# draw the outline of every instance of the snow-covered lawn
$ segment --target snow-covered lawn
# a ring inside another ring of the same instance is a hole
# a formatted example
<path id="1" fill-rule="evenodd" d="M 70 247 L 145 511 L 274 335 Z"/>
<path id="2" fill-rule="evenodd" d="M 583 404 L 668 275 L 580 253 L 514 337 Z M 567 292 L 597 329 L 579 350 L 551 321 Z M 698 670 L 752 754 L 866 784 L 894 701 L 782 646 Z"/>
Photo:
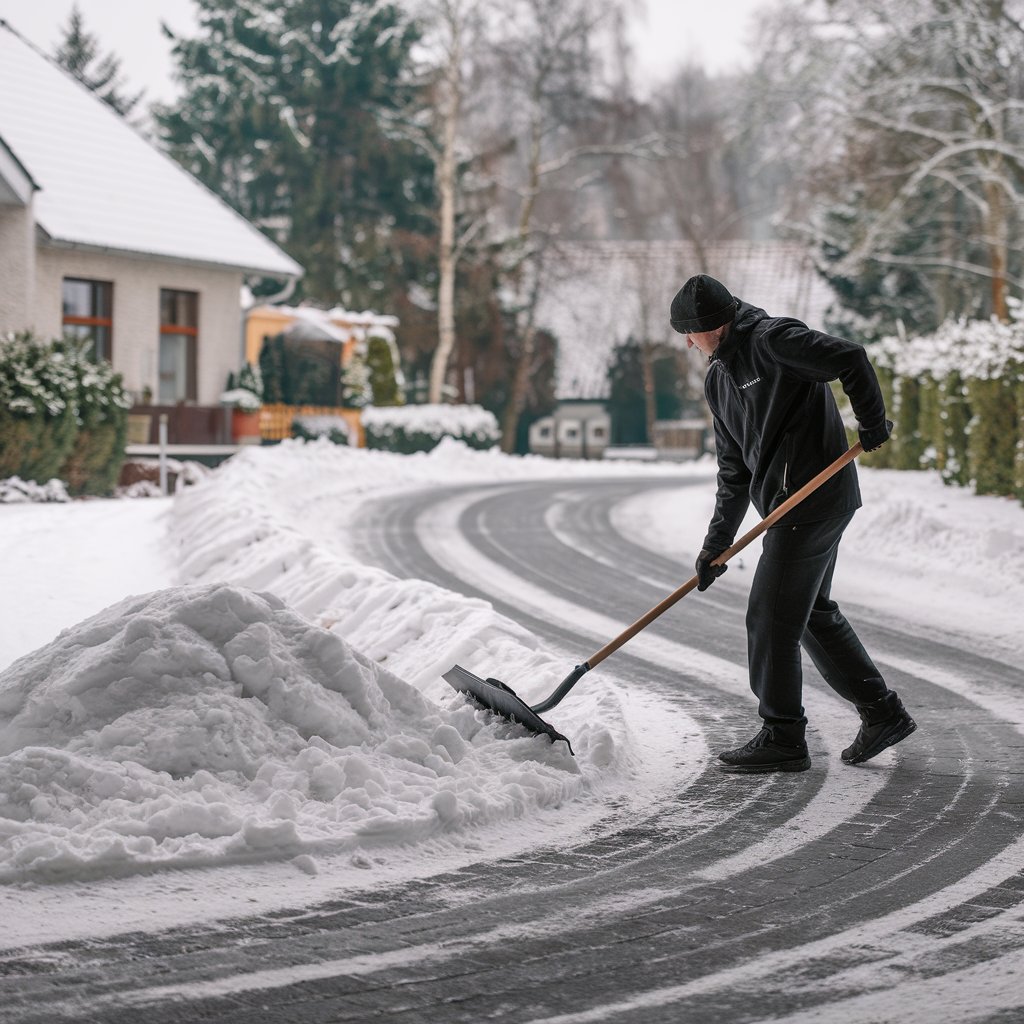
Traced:
<path id="1" fill-rule="evenodd" d="M 0 552 L 7 570 L 0 605 L 0 883 L 0 911 L 12 941 L 147 926 L 321 898 L 360 881 L 384 880 L 529 847 L 549 836 L 571 837 L 599 821 L 613 798 L 655 802 L 687 781 L 663 770 L 671 761 L 700 769 L 706 752 L 694 724 L 650 698 L 624 694 L 612 672 L 602 672 L 559 712 L 559 726 L 574 738 L 575 753 L 491 717 L 458 700 L 439 676 L 456 661 L 484 675 L 514 663 L 532 682 L 519 690 L 528 702 L 551 690 L 572 664 L 488 604 L 358 563 L 345 544 L 366 499 L 427 486 L 660 473 L 692 476 L 698 484 L 625 500 L 614 512 L 621 530 L 658 550 L 688 560 L 700 542 L 713 504 L 714 467 L 578 463 L 507 457 L 447 442 L 429 455 L 404 457 L 315 443 L 290 442 L 245 452 L 175 499 L 0 507 Z M 1014 503 L 946 489 L 931 475 L 862 471 L 866 505 L 848 532 L 837 593 L 932 631 L 968 633 L 1008 656 L 1024 654 L 1016 614 L 1024 597 L 1024 510 Z"/>

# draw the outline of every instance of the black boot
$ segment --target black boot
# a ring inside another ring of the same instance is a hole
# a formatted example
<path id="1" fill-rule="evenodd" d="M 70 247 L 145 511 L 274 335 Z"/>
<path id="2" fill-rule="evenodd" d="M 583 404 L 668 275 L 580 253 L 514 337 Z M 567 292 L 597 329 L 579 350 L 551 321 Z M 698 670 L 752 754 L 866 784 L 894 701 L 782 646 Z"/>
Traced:
<path id="1" fill-rule="evenodd" d="M 841 753 L 841 760 L 848 764 L 857 764 L 868 760 L 887 748 L 904 739 L 916 730 L 916 723 L 908 713 L 896 693 L 892 691 L 870 704 L 857 707 L 862 723 L 854 742 Z"/>
<path id="2" fill-rule="evenodd" d="M 780 739 L 774 739 L 770 726 L 765 726 L 755 737 L 743 746 L 736 749 L 719 753 L 719 759 L 724 763 L 719 766 L 722 771 L 736 773 L 801 772 L 810 768 L 810 760 L 806 743 L 802 740 L 795 743 L 784 742 Z"/>

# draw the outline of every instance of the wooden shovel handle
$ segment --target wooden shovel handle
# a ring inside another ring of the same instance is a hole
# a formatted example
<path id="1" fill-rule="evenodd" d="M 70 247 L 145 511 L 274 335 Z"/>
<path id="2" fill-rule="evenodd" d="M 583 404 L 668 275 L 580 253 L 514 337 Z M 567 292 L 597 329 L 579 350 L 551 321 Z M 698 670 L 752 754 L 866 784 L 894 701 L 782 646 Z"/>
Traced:
<path id="1" fill-rule="evenodd" d="M 823 484 L 863 452 L 862 444 L 858 441 L 843 454 L 795 493 L 711 562 L 712 566 L 724 564 L 772 526 Z M 591 669 L 614 652 L 694 589 L 698 586 L 698 576 L 695 575 L 589 658 L 585 664 Z"/>

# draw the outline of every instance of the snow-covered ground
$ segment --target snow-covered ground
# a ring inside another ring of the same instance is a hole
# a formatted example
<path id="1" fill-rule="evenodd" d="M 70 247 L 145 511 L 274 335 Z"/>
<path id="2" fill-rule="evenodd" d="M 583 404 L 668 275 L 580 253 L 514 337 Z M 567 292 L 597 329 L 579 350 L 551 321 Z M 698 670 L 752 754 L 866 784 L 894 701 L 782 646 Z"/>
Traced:
<path id="1" fill-rule="evenodd" d="M 609 801 L 656 801 L 700 770 L 707 752 L 693 724 L 650 699 L 626 692 L 604 671 L 558 714 L 577 754 L 473 709 L 454 696 L 439 675 L 456 662 L 484 675 L 513 663 L 532 682 L 517 687 L 528 702 L 551 690 L 572 663 L 483 602 L 359 564 L 344 542 L 359 526 L 362 502 L 419 487 L 613 475 L 688 474 L 698 484 L 627 499 L 615 510 L 621 530 L 665 553 L 692 558 L 713 505 L 714 466 L 705 462 L 682 467 L 515 459 L 447 443 L 429 455 L 401 457 L 314 442 L 247 451 L 175 499 L 0 507 L 0 550 L 7 572 L 0 605 L 0 883 L 0 914 L 13 941 L 151 926 L 321 898 L 355 884 L 394 878 L 532 846 L 546 838 L 575 836 L 606 818 Z M 1014 613 L 1024 597 L 1024 511 L 1015 503 L 952 491 L 931 475 L 861 471 L 867 505 L 847 534 L 838 593 L 936 632 L 950 625 L 1013 657 L 1024 653 Z"/>
<path id="2" fill-rule="evenodd" d="M 1024 606 L 1024 508 L 1015 499 L 977 496 L 964 489 L 944 485 L 937 473 L 858 468 L 864 504 L 844 534 L 832 592 L 840 599 L 859 603 L 883 616 L 913 623 L 933 636 L 951 633 L 987 652 L 1001 652 L 1013 660 L 1024 647 L 1021 610 Z M 636 542 L 668 556 L 682 558 L 695 555 L 714 502 L 713 488 L 683 488 L 641 494 L 618 505 L 613 513 L 614 526 Z M 730 580 L 752 578 L 741 567 L 757 562 L 758 542 L 739 558 L 740 570 L 731 572 Z M 758 516 L 750 510 L 740 532 L 756 524 Z"/>

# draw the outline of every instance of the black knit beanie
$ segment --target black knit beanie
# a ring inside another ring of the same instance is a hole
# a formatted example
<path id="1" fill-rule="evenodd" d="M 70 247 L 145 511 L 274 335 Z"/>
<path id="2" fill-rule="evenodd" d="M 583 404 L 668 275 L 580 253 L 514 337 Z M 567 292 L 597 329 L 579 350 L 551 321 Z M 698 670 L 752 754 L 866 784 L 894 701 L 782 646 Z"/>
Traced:
<path id="1" fill-rule="evenodd" d="M 670 323 L 674 330 L 682 334 L 699 333 L 710 331 L 727 323 L 734 318 L 738 303 L 728 290 L 717 280 L 707 275 L 700 274 L 690 278 L 675 296 L 671 304 Z"/>

